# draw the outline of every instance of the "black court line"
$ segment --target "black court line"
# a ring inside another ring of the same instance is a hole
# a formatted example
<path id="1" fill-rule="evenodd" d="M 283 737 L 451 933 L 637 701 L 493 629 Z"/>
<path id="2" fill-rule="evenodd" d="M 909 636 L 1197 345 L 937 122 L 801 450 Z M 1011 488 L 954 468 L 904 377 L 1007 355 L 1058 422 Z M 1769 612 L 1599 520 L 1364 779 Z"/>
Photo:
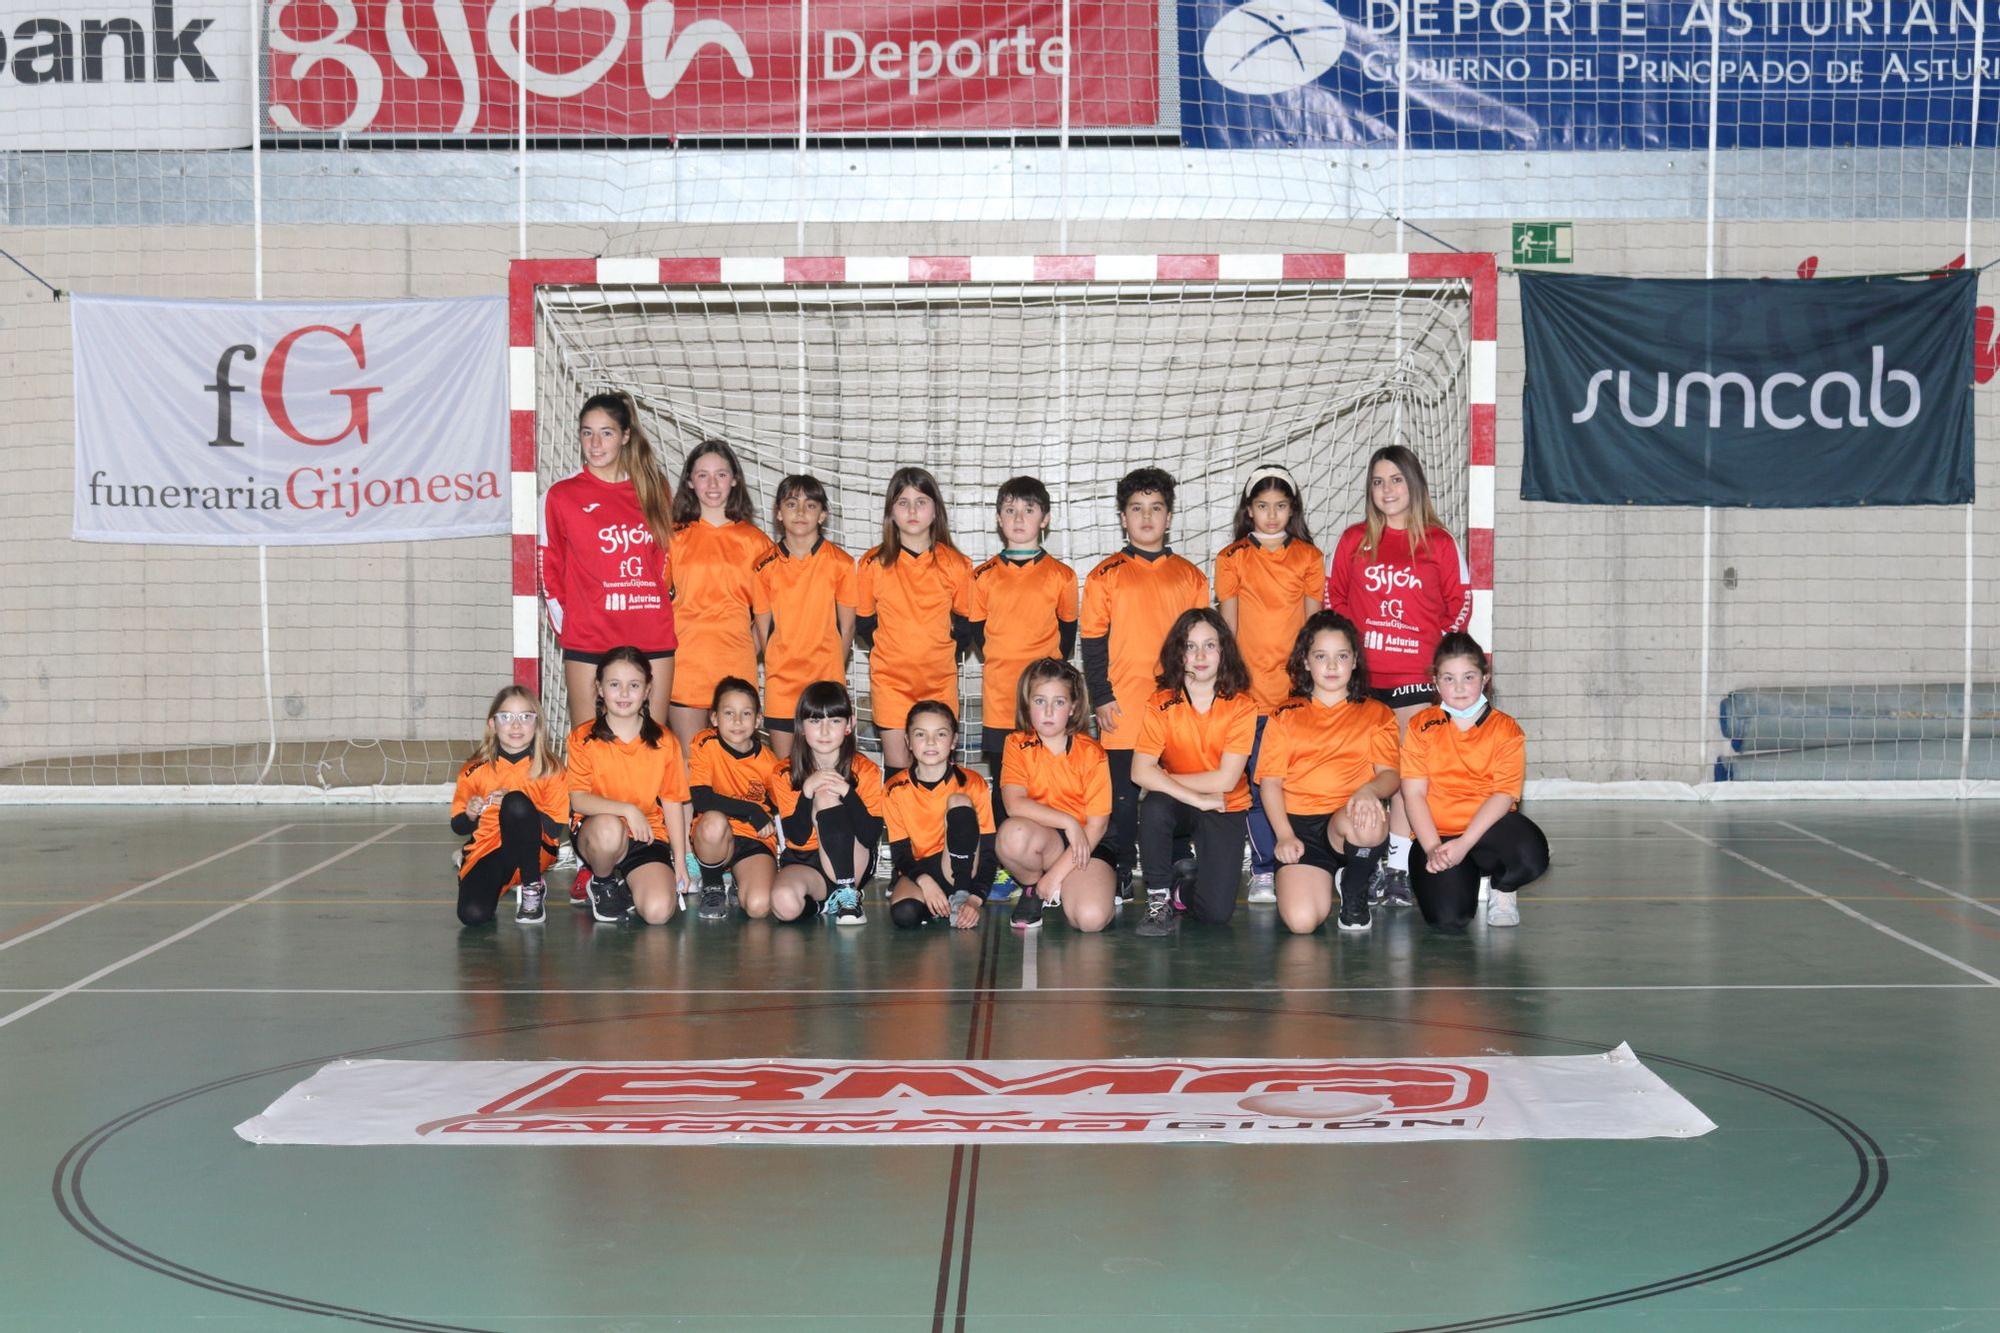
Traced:
<path id="1" fill-rule="evenodd" d="M 114 1256 L 187 1285 L 277 1308 L 382 1327 L 437 1333 L 494 1333 L 474 1326 L 435 1322 L 353 1307 L 254 1286 L 183 1264 L 143 1248 L 104 1222 L 90 1205 L 83 1190 L 85 1172 L 96 1152 L 118 1134 L 154 1115 L 203 1095 L 278 1074 L 317 1068 L 334 1060 L 367 1058 L 444 1043 L 629 1020 L 685 1018 L 686 1010 L 658 1010 L 521 1023 L 400 1041 L 294 1061 L 217 1080 L 158 1099 L 107 1122 L 73 1145 L 58 1163 L 52 1185 L 55 1207 L 74 1230 Z M 1791 1257 L 1855 1225 L 1874 1208 L 1887 1191 L 1888 1162 L 1875 1140 L 1849 1119 L 1805 1097 L 1741 1075 L 1653 1052 L 1636 1052 L 1644 1060 L 1693 1072 L 1765 1094 L 1814 1118 L 1836 1132 L 1854 1153 L 1857 1176 L 1846 1197 L 1825 1215 L 1791 1235 L 1742 1256 L 1644 1284 L 1531 1309 L 1395 1330 L 1399 1333 L 1462 1333 L 1546 1320 L 1655 1297 L 1712 1282 Z M 1512 1037 L 1594 1051 L 1607 1050 L 1607 1043 L 1492 1026 L 1325 1010 L 1299 1011 L 1337 1020 Z M 708 1015 L 725 1016 L 818 1009 L 897 1008 L 942 1001 L 908 998 L 805 1005 L 777 1003 L 699 1011 Z M 1138 1002 L 1143 1008 L 1269 1014 L 1263 1007 Z M 1023 992 L 1022 997 L 1054 1004 L 1086 1003 L 1049 992 Z M 998 942 L 988 942 L 991 957 L 997 958 Z M 989 975 L 984 960 L 979 975 Z"/>
<path id="2" fill-rule="evenodd" d="M 952 1266 L 955 1252 L 962 1248 L 956 1308 L 956 1325 L 962 1331 L 965 1314 L 965 1273 L 971 1250 L 972 1210 L 980 1147 L 961 1144 L 954 1146 L 941 1243 L 933 1312 L 932 1333 L 943 1333 L 947 1310 L 950 1306 Z M 991 1045 L 991 1014 L 994 1004 L 1000 933 L 993 929 L 990 912 L 982 922 L 981 953 L 974 980 L 974 998 L 969 1019 L 965 1058 L 971 1060 L 980 1056 L 983 1026 L 986 1050 Z M 961 1191 L 966 1201 L 962 1230 L 958 1222 Z"/>

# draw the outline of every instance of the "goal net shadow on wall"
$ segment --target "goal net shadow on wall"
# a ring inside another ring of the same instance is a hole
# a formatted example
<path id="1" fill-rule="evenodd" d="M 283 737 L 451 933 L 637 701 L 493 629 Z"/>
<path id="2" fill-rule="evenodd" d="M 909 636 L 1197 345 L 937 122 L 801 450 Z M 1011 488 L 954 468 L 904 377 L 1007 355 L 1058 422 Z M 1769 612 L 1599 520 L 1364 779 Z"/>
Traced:
<path id="1" fill-rule="evenodd" d="M 591 392 L 630 391 L 663 465 L 676 477 L 686 451 L 705 437 L 728 439 L 743 460 L 761 527 L 781 477 L 807 471 L 825 483 L 833 506 L 827 536 L 856 557 L 880 540 L 883 490 L 896 467 L 921 464 L 939 477 L 955 541 L 975 562 L 998 551 L 993 508 L 998 484 L 1017 473 L 1039 476 L 1055 503 L 1049 549 L 1082 576 L 1122 543 L 1113 500 L 1118 477 L 1137 465 L 1164 466 L 1179 483 L 1171 546 L 1206 570 L 1228 540 L 1242 481 L 1256 463 L 1282 461 L 1300 482 L 1315 539 L 1326 550 L 1359 514 L 1363 469 L 1374 448 L 1402 442 L 1424 459 L 1441 519 L 1464 539 L 1473 590 L 1472 632 L 1491 642 L 1497 275 L 1489 253 L 519 260 L 511 266 L 510 319 L 513 497 L 513 624 L 516 680 L 537 685 L 552 719 L 568 715 L 559 655 L 536 589 L 534 546 L 540 494 L 580 467 L 575 413 Z M 978 663 L 966 663 L 958 682 L 963 735 L 976 739 L 980 723 Z M 849 677 L 863 719 L 869 714 L 866 656 L 857 651 Z"/>

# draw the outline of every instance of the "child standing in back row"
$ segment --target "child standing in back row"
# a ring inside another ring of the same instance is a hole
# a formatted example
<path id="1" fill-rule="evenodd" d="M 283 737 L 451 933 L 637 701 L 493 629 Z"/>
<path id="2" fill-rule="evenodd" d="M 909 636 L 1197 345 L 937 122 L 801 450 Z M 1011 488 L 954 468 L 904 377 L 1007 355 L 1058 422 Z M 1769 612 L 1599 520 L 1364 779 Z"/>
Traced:
<path id="1" fill-rule="evenodd" d="M 844 681 L 855 630 L 856 566 L 853 557 L 824 537 L 830 507 L 823 483 L 809 475 L 787 475 L 779 484 L 774 502 L 774 525 L 781 542 L 753 566 L 752 603 L 759 635 L 764 641 L 765 687 L 765 725 L 774 753 L 788 759 L 795 741 L 794 713 L 801 691 L 816 680 Z"/>
<path id="2" fill-rule="evenodd" d="M 670 723 L 686 757 L 693 737 L 707 726 L 716 684 L 727 675 L 755 682 L 762 643 L 752 615 L 752 569 L 773 544 L 753 523 L 752 499 L 737 456 L 727 442 L 709 438 L 688 453 L 674 505 L 672 581 L 680 660 L 671 692 Z"/>

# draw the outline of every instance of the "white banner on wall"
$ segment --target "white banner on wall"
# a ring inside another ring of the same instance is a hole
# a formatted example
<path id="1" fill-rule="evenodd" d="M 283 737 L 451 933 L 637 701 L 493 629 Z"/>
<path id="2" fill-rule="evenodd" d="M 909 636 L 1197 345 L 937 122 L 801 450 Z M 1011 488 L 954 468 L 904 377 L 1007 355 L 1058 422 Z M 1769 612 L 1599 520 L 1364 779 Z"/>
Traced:
<path id="1" fill-rule="evenodd" d="M 509 531 L 505 300 L 501 298 L 381 302 L 223 302 L 77 296 L 73 311 L 77 432 L 72 536 L 78 540 L 206 545 L 294 545 L 394 541 L 497 534 Z"/>
<path id="2" fill-rule="evenodd" d="M 248 62 L 250 24 L 246 5 L 219 0 L 0 0 L 0 150 L 203 150 L 249 146 L 251 134 Z"/>
<path id="3" fill-rule="evenodd" d="M 845 1144 L 1230 1142 L 1270 1144 L 1695 1137 L 1715 1129 L 1712 1122 L 1622 1047 L 1595 1056 L 1396 1060 L 1171 1059 L 898 1061 L 750 1060 L 605 1062 L 341 1061 L 327 1065 L 235 1131 L 251 1143 L 342 1145 L 461 1144 Z"/>

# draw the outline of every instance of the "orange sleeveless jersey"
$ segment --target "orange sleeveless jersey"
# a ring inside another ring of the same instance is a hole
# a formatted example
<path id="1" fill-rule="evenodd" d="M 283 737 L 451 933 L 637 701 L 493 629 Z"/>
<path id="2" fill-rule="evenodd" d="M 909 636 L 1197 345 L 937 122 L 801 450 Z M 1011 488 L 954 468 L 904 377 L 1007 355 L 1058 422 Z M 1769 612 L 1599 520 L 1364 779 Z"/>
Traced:
<path id="1" fill-rule="evenodd" d="M 1066 753 L 1057 756 L 1033 730 L 1010 732 L 1002 755 L 1001 788 L 1021 786 L 1029 799 L 1085 823 L 1092 817 L 1108 816 L 1113 808 L 1108 759 L 1102 747 L 1086 734 L 1071 736 Z"/>
<path id="2" fill-rule="evenodd" d="M 1108 673 L 1114 697 L 1124 715 L 1118 730 L 1097 737 L 1106 750 L 1131 750 L 1137 747 L 1141 718 L 1156 687 L 1154 681 L 1160 650 L 1172 625 L 1184 611 L 1210 605 L 1209 581 L 1194 564 L 1169 552 L 1149 560 L 1129 547 L 1104 559 L 1087 576 L 1082 593 L 1079 632 L 1084 638 L 1108 638 Z M 1112 701 L 1092 698 L 1093 709 Z"/>
<path id="3" fill-rule="evenodd" d="M 1518 808 L 1525 780 L 1526 737 L 1516 720 L 1490 707 L 1471 728 L 1461 731 L 1440 707 L 1428 707 L 1411 718 L 1403 743 L 1400 767 L 1403 778 L 1427 779 L 1426 802 L 1439 834 L 1449 839 L 1464 832 L 1486 797 L 1504 792 Z"/>
<path id="4" fill-rule="evenodd" d="M 1216 556 L 1214 591 L 1218 603 L 1233 598 L 1237 601 L 1236 639 L 1252 677 L 1252 690 L 1261 714 L 1269 714 L 1289 697 L 1291 686 L 1286 666 L 1298 633 L 1307 618 L 1306 602 L 1318 608 L 1325 588 L 1324 556 L 1315 545 L 1288 538 L 1276 547 L 1267 547 L 1250 536 L 1226 545 Z"/>
<path id="5" fill-rule="evenodd" d="M 569 820 L 569 787 L 562 769 L 540 778 L 530 776 L 530 757 L 511 762 L 499 757 L 490 762 L 468 764 L 459 772 L 450 813 L 455 817 L 464 813 L 471 799 L 520 791 L 527 795 L 542 814 L 562 825 Z M 500 847 L 498 800 L 482 811 L 470 840 L 466 844 L 461 877 L 479 860 Z M 545 850 L 540 863 L 545 869 L 555 858 Z"/>
<path id="6" fill-rule="evenodd" d="M 955 548 L 934 546 L 920 555 L 903 551 L 888 568 L 880 565 L 877 546 L 864 555 L 858 566 L 856 613 L 876 617 L 870 672 L 872 715 L 876 727 L 902 728 L 912 703 L 937 698 L 958 711 L 956 649 L 952 633 L 952 613 L 970 616 L 971 561 Z"/>
<path id="7" fill-rule="evenodd" d="M 1217 697 L 1205 714 L 1174 691 L 1157 690 L 1144 707 L 1135 752 L 1157 756 L 1162 768 L 1171 775 L 1215 772 L 1226 752 L 1248 757 L 1255 743 L 1256 703 L 1247 693 L 1226 699 Z M 1250 801 L 1247 776 L 1225 795 L 1225 811 L 1247 811 Z"/>
<path id="8" fill-rule="evenodd" d="M 771 634 L 765 648 L 765 711 L 770 717 L 789 718 L 795 713 L 798 697 L 806 686 L 820 680 L 846 680 L 837 610 L 840 605 L 853 610 L 857 600 L 855 561 L 841 547 L 821 539 L 807 557 L 793 558 L 779 543 L 753 566 L 752 607 L 755 613 L 772 617 Z"/>
<path id="9" fill-rule="evenodd" d="M 887 783 L 884 792 L 885 821 L 890 841 L 909 840 L 913 857 L 921 859 L 936 855 L 944 849 L 947 805 L 951 797 L 961 794 L 969 801 L 976 814 L 979 831 L 984 835 L 995 832 L 990 789 L 983 775 L 954 764 L 934 787 L 915 780 L 913 768 L 900 771 Z"/>
<path id="10" fill-rule="evenodd" d="M 657 746 L 649 746 L 641 739 L 600 741 L 589 738 L 593 723 L 586 722 L 568 736 L 567 790 L 571 793 L 588 793 L 604 799 L 628 803 L 642 810 L 656 839 L 665 839 L 667 832 L 661 802 L 686 803 L 691 797 L 678 746 L 671 732 L 664 733 Z"/>
<path id="11" fill-rule="evenodd" d="M 1327 706 L 1310 699 L 1294 698 L 1282 703 L 1270 717 L 1259 753 L 1257 777 L 1282 779 L 1287 814 L 1324 815 L 1343 808 L 1359 788 L 1374 778 L 1377 765 L 1396 768 L 1399 762 L 1397 729 L 1393 710 L 1376 700 L 1346 701 Z"/>
<path id="12" fill-rule="evenodd" d="M 691 745 L 689 786 L 707 786 L 718 796 L 752 802 L 769 810 L 775 808 L 774 792 L 778 770 L 785 765 L 762 740 L 753 738 L 753 751 L 746 756 L 733 752 L 712 727 L 697 734 Z M 736 835 L 756 839 L 775 849 L 776 841 L 775 825 L 766 832 L 744 821 L 731 817 L 728 824 Z"/>
<path id="13" fill-rule="evenodd" d="M 772 548 L 773 542 L 754 526 L 741 521 L 716 525 L 698 520 L 674 527 L 670 575 L 678 642 L 671 695 L 673 704 L 707 711 L 712 705 L 714 687 L 723 677 L 733 675 L 757 684 L 757 658 L 752 629 L 752 569 Z"/>
<path id="14" fill-rule="evenodd" d="M 884 795 L 881 771 L 875 762 L 864 755 L 856 754 L 852 762 L 852 784 L 864 807 L 871 815 L 881 819 L 884 813 Z M 780 819 L 787 818 L 795 813 L 801 798 L 790 778 L 790 768 L 788 762 L 777 770 L 773 793 Z M 787 844 L 787 851 L 808 852 L 818 851 L 818 829 L 814 828 L 804 842 Z"/>
<path id="15" fill-rule="evenodd" d="M 1077 620 L 1079 608 L 1078 582 L 1072 568 L 1045 552 L 1020 564 L 995 555 L 972 570 L 970 619 L 985 622 L 982 725 L 989 730 L 1010 730 L 1015 724 L 1015 697 L 1020 674 L 1032 660 L 1060 656 L 1060 624 Z"/>

